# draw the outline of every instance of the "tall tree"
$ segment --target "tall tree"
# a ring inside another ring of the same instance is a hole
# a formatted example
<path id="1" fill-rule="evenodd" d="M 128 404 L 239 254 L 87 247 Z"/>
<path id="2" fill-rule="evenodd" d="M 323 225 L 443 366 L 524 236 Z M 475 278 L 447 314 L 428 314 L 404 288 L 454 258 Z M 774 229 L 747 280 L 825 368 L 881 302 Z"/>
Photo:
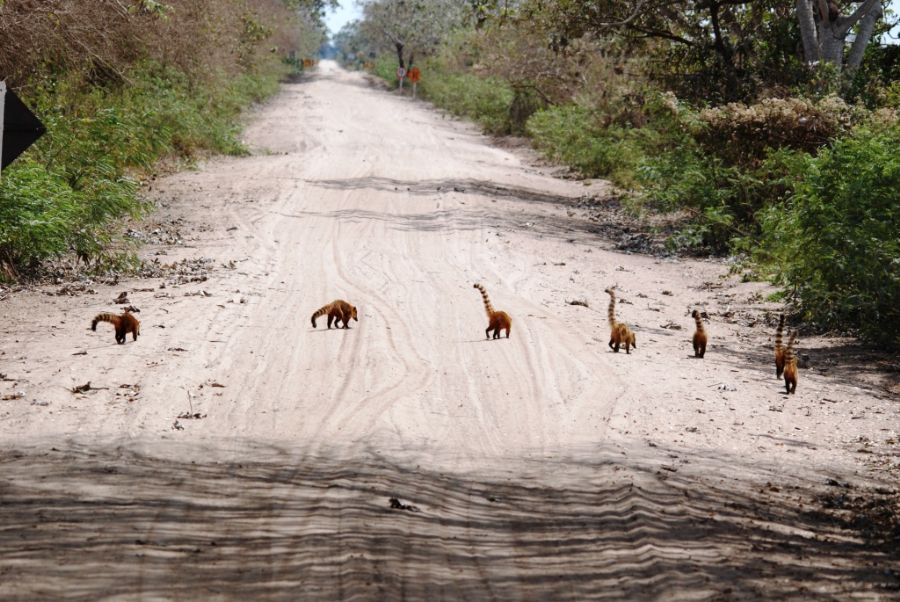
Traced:
<path id="1" fill-rule="evenodd" d="M 463 3 L 456 0 L 374 0 L 364 5 L 361 29 L 371 38 L 380 37 L 391 46 L 397 55 L 399 67 L 411 68 L 417 54 L 426 54 L 434 50 L 447 34 L 463 22 Z"/>
<path id="2" fill-rule="evenodd" d="M 883 0 L 866 0 L 859 2 L 844 2 L 845 6 L 853 9 L 850 14 L 844 15 L 841 7 L 836 0 L 796 0 L 797 13 L 803 45 L 804 57 L 807 63 L 827 62 L 842 70 L 852 73 L 858 68 L 862 61 L 866 47 L 870 42 L 878 21 L 883 17 L 884 11 Z M 855 33 L 845 65 L 844 60 L 845 51 L 850 33 Z"/>

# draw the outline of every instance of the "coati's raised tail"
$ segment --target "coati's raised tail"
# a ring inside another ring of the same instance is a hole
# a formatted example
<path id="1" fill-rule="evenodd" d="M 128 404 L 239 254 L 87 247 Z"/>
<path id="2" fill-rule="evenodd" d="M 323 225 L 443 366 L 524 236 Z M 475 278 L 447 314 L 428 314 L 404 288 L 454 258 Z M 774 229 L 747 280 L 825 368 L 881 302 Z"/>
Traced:
<path id="1" fill-rule="evenodd" d="M 329 304 L 324 306 L 311 315 L 312 328 L 316 328 L 316 321 L 318 317 L 327 314 L 327 326 L 330 330 L 334 321 L 334 327 L 339 328 L 339 322 L 343 322 L 343 329 L 349 329 L 349 321 L 352 319 L 358 322 L 358 315 L 357 308 L 345 301 L 338 299 Z"/>
<path id="2" fill-rule="evenodd" d="M 630 353 L 630 347 L 636 348 L 636 338 L 634 333 L 628 326 L 623 323 L 617 322 L 615 318 L 615 296 L 614 287 L 609 287 L 604 291 L 611 296 L 608 311 L 608 319 L 611 331 L 610 336 L 609 347 L 615 352 L 619 351 L 620 346 L 625 346 L 626 353 Z"/>
<path id="3" fill-rule="evenodd" d="M 798 377 L 797 358 L 794 353 L 794 346 L 797 335 L 797 331 L 791 331 L 787 346 L 784 351 L 784 369 L 783 374 L 787 393 L 791 394 L 795 393 Z"/>
<path id="4" fill-rule="evenodd" d="M 111 313 L 101 313 L 95 316 L 91 324 L 91 330 L 96 331 L 98 322 L 109 322 L 114 326 L 115 332 L 115 339 L 118 344 L 124 344 L 127 333 L 132 333 L 134 342 L 140 333 L 140 321 L 127 311 L 119 316 Z"/>
<path id="5" fill-rule="evenodd" d="M 511 327 L 511 318 L 506 312 L 494 310 L 487 293 L 484 287 L 480 284 L 476 283 L 473 287 L 479 290 L 482 296 L 489 323 L 485 332 L 487 338 L 491 338 L 490 331 L 494 330 L 492 338 L 496 339 L 500 338 L 500 330 L 506 330 L 506 338 L 509 338 Z"/>
<path id="6" fill-rule="evenodd" d="M 704 328 L 701 315 L 699 311 L 695 309 L 692 313 L 692 317 L 695 319 L 696 329 L 692 339 L 695 356 L 702 359 L 704 357 L 708 339 L 707 335 Z"/>
<path id="7" fill-rule="evenodd" d="M 775 357 L 776 377 L 781 378 L 785 364 L 785 351 L 783 345 L 783 331 L 785 320 L 784 314 L 781 314 L 779 318 L 779 323 L 776 332 L 774 349 Z"/>

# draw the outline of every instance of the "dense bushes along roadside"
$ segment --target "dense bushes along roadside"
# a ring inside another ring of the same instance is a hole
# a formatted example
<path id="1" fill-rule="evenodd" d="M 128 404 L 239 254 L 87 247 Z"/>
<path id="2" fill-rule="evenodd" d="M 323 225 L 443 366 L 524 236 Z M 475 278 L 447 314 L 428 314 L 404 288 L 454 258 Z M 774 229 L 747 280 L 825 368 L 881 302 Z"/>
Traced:
<path id="1" fill-rule="evenodd" d="M 79 90 L 67 83 L 49 80 L 39 81 L 29 90 L 28 100 L 44 121 L 49 133 L 37 146 L 4 172 L 0 188 L 0 271 L 7 278 L 36 273 L 44 260 L 72 252 L 85 261 L 109 260 L 119 255 L 104 252 L 119 232 L 109 227 L 109 222 L 128 215 L 137 216 L 143 207 L 137 194 L 139 173 L 149 171 L 158 159 L 169 154 L 188 158 L 201 149 L 234 154 L 240 152 L 235 119 L 241 108 L 272 93 L 277 85 L 277 72 L 244 75 L 235 80 L 192 90 L 178 72 L 144 66 L 129 73 L 132 85 L 126 88 Z"/>
<path id="2" fill-rule="evenodd" d="M 303 3 L 296 0 L 166 0 L 99 0 L 88 2 L 8 0 L 0 5 L 0 35 L 10 42 L 0 49 L 0 71 L 47 126 L 48 133 L 4 173 L 0 185 L 0 279 L 10 280 L 38 273 L 47 260 L 69 254 L 100 268 L 128 256 L 110 251 L 121 230 L 110 225 L 123 217 L 137 215 L 144 209 L 137 193 L 140 180 L 162 156 L 191 157 L 200 150 L 235 154 L 243 151 L 238 139 L 237 118 L 242 108 L 275 92 L 279 81 L 290 69 L 284 58 L 314 52 L 322 38 L 314 14 L 298 12 Z"/>
<path id="3" fill-rule="evenodd" d="M 769 255 L 760 258 L 765 265 L 774 266 L 776 277 L 796 292 L 808 319 L 826 327 L 858 332 L 865 338 L 890 348 L 900 349 L 900 152 L 900 124 L 885 127 L 861 127 L 804 163 L 805 177 L 798 181 L 793 194 L 783 208 L 768 207 L 762 220 L 764 235 L 759 253 Z"/>

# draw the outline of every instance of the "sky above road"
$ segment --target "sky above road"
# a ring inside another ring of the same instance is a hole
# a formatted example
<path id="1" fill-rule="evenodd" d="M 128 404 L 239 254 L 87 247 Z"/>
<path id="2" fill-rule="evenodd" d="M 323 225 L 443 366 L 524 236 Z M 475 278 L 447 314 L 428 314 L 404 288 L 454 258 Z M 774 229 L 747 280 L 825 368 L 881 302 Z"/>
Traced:
<path id="1" fill-rule="evenodd" d="M 329 10 L 326 16 L 325 21 L 331 35 L 335 34 L 346 24 L 355 19 L 361 18 L 361 6 L 354 0 L 341 0 L 339 7 L 333 10 Z"/>

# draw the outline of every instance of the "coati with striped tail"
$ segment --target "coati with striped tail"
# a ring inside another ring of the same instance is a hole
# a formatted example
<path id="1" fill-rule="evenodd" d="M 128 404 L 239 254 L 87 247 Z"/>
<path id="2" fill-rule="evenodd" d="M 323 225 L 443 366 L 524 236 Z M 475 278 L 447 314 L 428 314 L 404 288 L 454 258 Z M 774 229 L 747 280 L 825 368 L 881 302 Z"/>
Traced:
<path id="1" fill-rule="evenodd" d="M 119 316 L 111 313 L 101 313 L 95 316 L 91 324 L 91 330 L 96 331 L 98 322 L 109 322 L 115 327 L 115 339 L 118 344 L 124 344 L 127 333 L 132 333 L 134 342 L 140 333 L 140 322 L 134 315 L 127 311 Z"/>
<path id="2" fill-rule="evenodd" d="M 695 357 L 702 358 L 704 357 L 708 339 L 707 335 L 704 328 L 701 315 L 699 311 L 695 309 L 691 315 L 695 319 L 696 329 L 692 340 Z"/>
<path id="3" fill-rule="evenodd" d="M 609 347 L 615 352 L 619 351 L 620 346 L 624 345 L 627 354 L 630 354 L 630 347 L 636 348 L 636 338 L 634 333 L 628 326 L 623 323 L 615 321 L 615 296 L 614 287 L 609 287 L 604 291 L 610 295 L 610 302 L 608 310 L 608 319 L 611 331 L 610 336 Z"/>
<path id="4" fill-rule="evenodd" d="M 784 370 L 785 362 L 785 353 L 783 345 L 783 331 L 785 320 L 784 314 L 781 314 L 779 318 L 779 323 L 776 332 L 774 348 L 775 356 L 776 377 L 780 378 Z"/>
<path id="5" fill-rule="evenodd" d="M 797 332 L 793 330 L 790 334 L 787 346 L 784 351 L 784 372 L 783 372 L 786 390 L 789 395 L 795 393 L 798 377 L 797 359 L 794 353 L 793 347 L 797 336 Z"/>
<path id="6" fill-rule="evenodd" d="M 493 338 L 496 339 L 500 338 L 500 330 L 506 330 L 506 338 L 509 338 L 511 327 L 511 318 L 506 312 L 494 310 L 484 287 L 480 284 L 475 283 L 474 288 L 479 289 L 482 296 L 489 323 L 485 332 L 487 338 L 491 338 L 490 331 L 493 330 Z"/>
<path id="7" fill-rule="evenodd" d="M 357 308 L 343 300 L 338 299 L 316 311 L 311 318 L 312 327 L 316 329 L 316 321 L 318 317 L 328 314 L 327 326 L 330 330 L 334 321 L 334 327 L 339 328 L 339 322 L 343 322 L 343 329 L 349 329 L 349 322 L 351 318 L 358 322 Z"/>

